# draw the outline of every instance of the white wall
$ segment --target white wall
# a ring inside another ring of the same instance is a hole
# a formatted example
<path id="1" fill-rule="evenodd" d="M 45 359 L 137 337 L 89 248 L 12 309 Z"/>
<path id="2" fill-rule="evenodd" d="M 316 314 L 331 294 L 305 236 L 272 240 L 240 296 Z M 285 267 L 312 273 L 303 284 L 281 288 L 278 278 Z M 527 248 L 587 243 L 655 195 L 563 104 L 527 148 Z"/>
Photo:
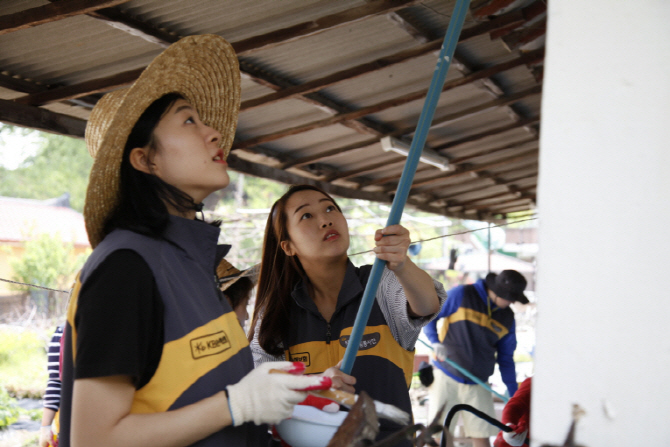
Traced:
<path id="1" fill-rule="evenodd" d="M 534 447 L 544 443 L 562 445 L 570 424 L 572 403 L 576 403 L 587 412 L 577 425 L 577 443 L 587 446 L 670 446 L 670 185 L 670 0 L 553 0 L 548 2 L 549 12 L 542 118 L 538 203 L 540 217 L 538 275 L 538 313 L 536 371 L 533 385 L 531 433 Z"/>

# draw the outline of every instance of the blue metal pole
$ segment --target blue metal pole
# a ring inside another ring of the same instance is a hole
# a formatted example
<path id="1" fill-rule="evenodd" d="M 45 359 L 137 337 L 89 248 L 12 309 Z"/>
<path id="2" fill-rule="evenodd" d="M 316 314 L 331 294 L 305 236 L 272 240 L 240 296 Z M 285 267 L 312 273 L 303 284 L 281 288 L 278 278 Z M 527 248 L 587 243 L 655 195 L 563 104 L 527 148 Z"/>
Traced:
<path id="1" fill-rule="evenodd" d="M 386 226 L 394 225 L 399 223 L 413 180 L 419 160 L 425 144 L 426 138 L 441 92 L 463 25 L 469 5 L 470 0 L 458 0 L 453 11 L 423 108 L 419 118 L 416 130 L 389 215 Z M 342 362 L 341 369 L 345 374 L 350 374 L 374 300 L 384 267 L 384 261 L 375 259 L 364 293 Z"/>
<path id="2" fill-rule="evenodd" d="M 481 386 L 498 397 L 506 403 L 511 399 L 498 393 L 492 389 L 489 385 L 482 381 L 478 378 L 449 358 L 445 358 L 445 362 L 449 364 L 464 375 L 477 384 Z M 423 343 L 423 344 L 433 350 L 432 346 L 428 345 L 427 343 L 420 339 L 418 340 Z"/>

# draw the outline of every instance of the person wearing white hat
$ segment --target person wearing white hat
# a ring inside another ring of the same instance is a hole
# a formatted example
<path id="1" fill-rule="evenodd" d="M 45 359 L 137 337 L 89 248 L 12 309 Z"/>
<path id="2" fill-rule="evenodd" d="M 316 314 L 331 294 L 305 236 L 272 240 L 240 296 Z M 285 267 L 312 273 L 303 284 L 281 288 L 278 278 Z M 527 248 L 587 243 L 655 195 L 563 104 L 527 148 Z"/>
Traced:
<path id="1" fill-rule="evenodd" d="M 105 446 L 261 446 L 269 441 L 267 423 L 276 423 L 291 415 L 293 406 L 306 398 L 305 388 L 329 388 L 330 378 L 301 375 L 303 363 L 277 362 L 255 370 L 248 343 L 233 311 L 219 290 L 215 271 L 229 247 L 217 245 L 220 227 L 195 218 L 205 196 L 229 184 L 226 159 L 234 137 L 240 101 L 240 79 L 237 58 L 230 44 L 218 35 L 186 36 L 157 56 L 132 86 L 105 95 L 91 112 L 86 132 L 87 146 L 94 158 L 83 213 L 93 251 L 79 275 L 69 303 L 64 343 L 60 446 Z M 295 374 L 270 374 L 272 369 L 288 370 Z"/>

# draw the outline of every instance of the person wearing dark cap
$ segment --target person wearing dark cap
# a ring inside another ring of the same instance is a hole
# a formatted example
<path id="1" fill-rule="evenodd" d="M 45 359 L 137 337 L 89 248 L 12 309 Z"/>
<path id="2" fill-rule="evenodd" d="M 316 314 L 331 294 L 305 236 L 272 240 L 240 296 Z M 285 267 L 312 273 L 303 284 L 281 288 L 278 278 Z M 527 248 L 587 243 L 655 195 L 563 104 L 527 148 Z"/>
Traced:
<path id="1" fill-rule="evenodd" d="M 430 403 L 429 420 L 433 419 L 441 407 L 447 403 L 441 418 L 446 416 L 451 407 L 458 404 L 466 404 L 495 417 L 491 392 L 479 386 L 448 363 L 448 359 L 465 369 L 483 382 L 487 381 L 494 371 L 496 360 L 510 396 L 514 395 L 518 387 L 513 355 L 517 345 L 514 314 L 510 306 L 513 301 L 525 304 L 529 302 L 524 293 L 527 283 L 523 275 L 514 270 L 505 270 L 498 274 L 492 273 L 470 285 L 460 285 L 448 291 L 448 297 L 437 317 L 424 328 L 424 332 L 433 345 L 434 381 L 430 388 Z M 465 436 L 472 438 L 474 447 L 490 446 L 489 437 L 497 435 L 498 430 L 492 425 L 468 412 L 462 412 Z M 454 418 L 449 429 L 453 435 L 458 418 Z M 444 319 L 441 329 L 437 329 L 438 319 Z"/>

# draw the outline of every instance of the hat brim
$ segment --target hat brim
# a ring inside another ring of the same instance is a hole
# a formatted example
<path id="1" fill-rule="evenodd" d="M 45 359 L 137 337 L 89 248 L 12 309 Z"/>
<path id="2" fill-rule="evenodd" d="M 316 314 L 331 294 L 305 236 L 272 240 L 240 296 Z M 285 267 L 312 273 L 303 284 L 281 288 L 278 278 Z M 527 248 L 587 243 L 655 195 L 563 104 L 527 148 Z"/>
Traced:
<path id="1" fill-rule="evenodd" d="M 84 210 L 85 223 L 90 242 L 93 248 L 102 240 L 105 222 L 118 204 L 120 170 L 124 148 L 130 132 L 146 108 L 156 100 L 169 93 L 179 93 L 195 107 L 204 123 L 220 132 L 222 137 L 219 145 L 227 156 L 232 145 L 236 129 L 240 103 L 240 75 L 237 57 L 231 45 L 217 34 L 185 37 L 169 47 L 154 59 L 120 100 L 108 127 L 96 152 L 89 179 Z"/>
<path id="2" fill-rule="evenodd" d="M 529 304 L 529 300 L 524 293 L 517 294 L 511 293 L 507 293 L 507 294 L 502 291 L 496 290 L 495 281 L 498 274 L 492 273 L 488 273 L 485 279 L 487 288 L 491 290 L 498 296 L 503 299 L 507 301 L 516 302 L 523 304 Z"/>
<path id="3" fill-rule="evenodd" d="M 219 278 L 219 286 L 222 291 L 224 291 L 235 283 L 242 278 L 249 278 L 254 286 L 258 283 L 259 267 L 259 263 L 249 268 L 227 276 Z"/>

